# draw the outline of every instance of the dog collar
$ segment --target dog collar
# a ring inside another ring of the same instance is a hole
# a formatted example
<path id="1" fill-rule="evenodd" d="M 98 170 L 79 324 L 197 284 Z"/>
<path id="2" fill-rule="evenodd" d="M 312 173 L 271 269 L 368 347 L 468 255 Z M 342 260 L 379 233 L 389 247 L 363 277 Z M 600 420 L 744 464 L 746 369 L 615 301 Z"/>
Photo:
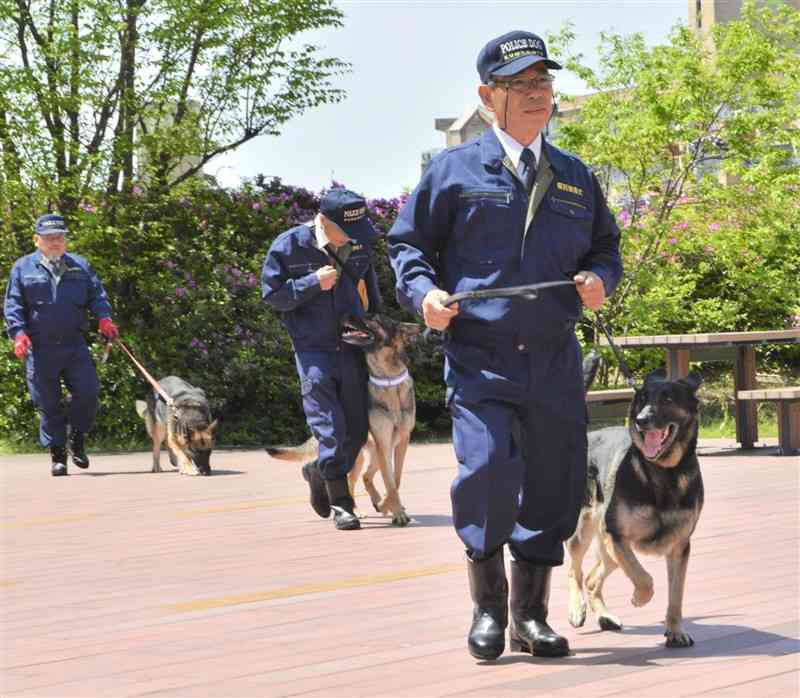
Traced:
<path id="1" fill-rule="evenodd" d="M 393 378 L 377 378 L 370 375 L 369 378 L 370 382 L 380 387 L 391 387 L 396 386 L 402 383 L 410 377 L 407 369 L 403 373 Z"/>

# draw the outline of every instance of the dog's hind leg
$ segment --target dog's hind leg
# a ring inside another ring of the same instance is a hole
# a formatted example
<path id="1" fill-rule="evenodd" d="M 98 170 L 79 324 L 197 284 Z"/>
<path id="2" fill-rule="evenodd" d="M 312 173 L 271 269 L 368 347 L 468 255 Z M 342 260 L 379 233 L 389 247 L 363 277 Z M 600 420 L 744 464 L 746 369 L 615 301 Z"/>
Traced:
<path id="1" fill-rule="evenodd" d="M 152 465 L 151 472 L 157 473 L 162 471 L 160 464 L 160 455 L 162 443 L 164 439 L 166 430 L 163 424 L 148 419 L 148 430 L 152 439 Z"/>
<path id="2" fill-rule="evenodd" d="M 594 515 L 591 509 L 584 509 L 581 513 L 575 533 L 565 544 L 570 557 L 570 566 L 568 574 L 569 588 L 568 620 L 573 627 L 582 627 L 585 621 L 587 608 L 584 593 L 584 583 L 582 569 L 582 563 L 585 555 L 591 544 L 596 532 Z"/>
<path id="3" fill-rule="evenodd" d="M 605 580 L 618 566 L 606 548 L 608 536 L 598 535 L 599 558 L 587 575 L 584 585 L 586 592 L 589 607 L 597 620 L 601 630 L 619 630 L 623 627 L 621 621 L 609 611 L 603 598 L 603 587 Z"/>
<path id="4" fill-rule="evenodd" d="M 693 646 L 694 642 L 690 635 L 684 632 L 682 625 L 682 606 L 686 575 L 690 550 L 690 543 L 687 539 L 674 546 L 666 557 L 669 591 L 669 598 L 666 619 L 666 628 L 665 635 L 667 639 L 666 644 L 667 648 L 677 648 Z"/>

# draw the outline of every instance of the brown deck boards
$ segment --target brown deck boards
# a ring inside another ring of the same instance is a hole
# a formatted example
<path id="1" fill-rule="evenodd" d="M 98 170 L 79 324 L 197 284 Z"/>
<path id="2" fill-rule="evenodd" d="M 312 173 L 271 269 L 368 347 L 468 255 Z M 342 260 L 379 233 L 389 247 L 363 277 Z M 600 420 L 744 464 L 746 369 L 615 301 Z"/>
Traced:
<path id="1" fill-rule="evenodd" d="M 664 649 L 662 621 L 666 606 L 666 571 L 663 559 L 642 558 L 655 580 L 656 597 L 643 609 L 630 606 L 631 585 L 619 571 L 608 580 L 606 600 L 626 625 L 621 633 L 600 632 L 591 619 L 577 631 L 566 623 L 566 567 L 555 570 L 549 621 L 570 639 L 573 656 L 549 661 L 508 652 L 496 663 L 478 663 L 467 654 L 465 640 L 471 609 L 461 548 L 450 523 L 449 487 L 456 464 L 450 444 L 411 447 L 401 493 L 414 523 L 400 530 L 372 512 L 365 495 L 356 500 L 367 515 L 361 532 L 339 532 L 311 512 L 298 465 L 271 460 L 264 452 L 219 451 L 211 459 L 218 473 L 208 479 L 149 473 L 149 454 L 95 455 L 89 472 L 70 468 L 71 477 L 51 479 L 46 455 L 3 456 L 0 477 L 2 496 L 0 555 L 0 695 L 11 697 L 173 696 L 177 697 L 378 696 L 646 696 L 796 696 L 800 694 L 799 537 L 800 470 L 797 457 L 774 457 L 774 447 L 741 452 L 722 442 L 701 441 L 701 461 L 707 494 L 706 507 L 693 540 L 684 610 L 696 646 L 683 650 Z"/>

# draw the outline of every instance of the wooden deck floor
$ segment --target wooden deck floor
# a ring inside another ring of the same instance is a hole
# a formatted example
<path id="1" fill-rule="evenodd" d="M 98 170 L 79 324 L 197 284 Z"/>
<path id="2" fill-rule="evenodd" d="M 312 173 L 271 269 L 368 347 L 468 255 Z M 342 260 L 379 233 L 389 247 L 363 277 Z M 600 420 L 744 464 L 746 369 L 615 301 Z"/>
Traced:
<path id="1" fill-rule="evenodd" d="M 664 560 L 644 559 L 655 579 L 656 595 L 646 608 L 630 606 L 631 586 L 619 571 L 608 580 L 606 599 L 626 625 L 621 633 L 602 632 L 592 623 L 577 631 L 566 623 L 566 569 L 555 570 L 550 622 L 570 639 L 573 656 L 554 661 L 507 653 L 495 663 L 478 663 L 466 653 L 465 638 L 471 611 L 462 552 L 450 522 L 449 485 L 456 467 L 451 445 L 415 446 L 410 451 L 402 495 L 415 523 L 406 529 L 393 528 L 385 518 L 369 516 L 361 532 L 339 532 L 312 513 L 297 465 L 274 461 L 262 452 L 216 452 L 211 460 L 216 473 L 211 479 L 149 474 L 149 454 L 94 456 L 91 470 L 51 479 L 46 455 L 2 457 L 2 532 L 0 566 L 2 696 L 95 697 L 149 696 L 216 697 L 329 696 L 725 696 L 800 696 L 799 536 L 800 460 L 761 449 L 745 453 L 704 441 L 701 459 L 708 501 L 693 542 L 684 610 L 696 646 L 683 650 L 665 650 L 662 635 L 667 596 Z"/>

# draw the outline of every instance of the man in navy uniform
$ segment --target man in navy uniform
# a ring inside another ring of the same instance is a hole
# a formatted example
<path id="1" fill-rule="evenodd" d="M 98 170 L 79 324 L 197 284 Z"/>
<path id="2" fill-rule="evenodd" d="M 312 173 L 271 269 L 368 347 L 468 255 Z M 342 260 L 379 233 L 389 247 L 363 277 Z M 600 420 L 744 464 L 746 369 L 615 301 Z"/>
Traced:
<path id="1" fill-rule="evenodd" d="M 89 460 L 85 452 L 85 434 L 94 426 L 99 386 L 96 370 L 83 334 L 87 324 L 87 309 L 97 318 L 99 331 L 110 341 L 118 337 L 118 330 L 111 318 L 111 308 L 101 282 L 85 258 L 66 251 L 67 228 L 62 215 L 46 214 L 36 220 L 34 242 L 38 251 L 18 259 L 12 268 L 5 296 L 4 313 L 7 332 L 14 341 L 14 350 L 17 357 L 25 360 L 28 389 L 33 402 L 40 414 L 40 443 L 51 451 L 51 474 L 55 476 L 67 475 L 67 446 L 76 467 L 89 468 Z M 62 377 L 71 394 L 67 414 L 62 409 Z"/>
<path id="2" fill-rule="evenodd" d="M 573 331 L 584 305 L 597 310 L 617 285 L 622 274 L 617 227 L 595 176 L 579 159 L 544 140 L 542 133 L 553 111 L 552 75 L 548 70 L 562 67 L 548 58 L 544 42 L 535 34 L 516 30 L 490 41 L 478 54 L 479 97 L 495 117 L 493 127 L 476 140 L 446 150 L 433 160 L 387 237 L 400 303 L 422 315 L 428 327 L 445 331 L 445 376 L 458 472 L 451 489 L 454 527 L 466 547 L 469 582 L 474 608 L 467 648 L 478 659 L 496 659 L 504 652 L 509 603 L 511 611 L 510 641 L 512 649 L 543 656 L 563 656 L 569 652 L 568 642 L 546 623 L 552 566 L 563 564 L 563 541 L 574 532 L 585 488 L 587 420 L 579 344 Z M 541 291 L 538 300 L 508 299 L 472 300 L 451 307 L 441 304 L 451 293 L 573 279 L 576 284 Z M 503 557 L 505 543 L 512 554 L 510 598 Z"/>
<path id="3" fill-rule="evenodd" d="M 342 188 L 333 188 L 322 198 L 319 212 L 313 221 L 287 230 L 275 239 L 264 261 L 261 278 L 263 299 L 279 312 L 292 340 L 307 423 L 319 443 L 319 458 L 303 467 L 302 475 L 310 485 L 312 507 L 322 518 L 328 518 L 333 508 L 336 529 L 353 530 L 360 527 L 346 479 L 368 435 L 367 392 L 368 375 L 363 350 L 341 340 L 342 320 L 347 315 L 363 316 L 367 310 L 377 313 L 381 304 L 376 274 L 372 261 L 370 244 L 379 236 L 368 219 L 365 199 L 353 192 Z"/>

